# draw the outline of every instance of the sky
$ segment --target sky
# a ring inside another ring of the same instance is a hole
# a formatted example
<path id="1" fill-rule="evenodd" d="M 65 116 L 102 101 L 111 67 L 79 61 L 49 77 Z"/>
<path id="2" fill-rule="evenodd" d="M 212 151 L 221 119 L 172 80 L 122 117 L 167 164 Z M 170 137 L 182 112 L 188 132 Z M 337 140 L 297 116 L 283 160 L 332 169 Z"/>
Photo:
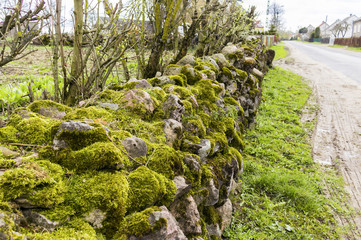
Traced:
<path id="1" fill-rule="evenodd" d="M 302 27 L 306 27 L 311 24 L 315 27 L 319 26 L 327 17 L 327 23 L 330 24 L 339 19 L 344 19 L 352 14 L 361 17 L 361 0 L 290 0 L 275 0 L 277 1 L 270 0 L 270 3 L 275 2 L 283 6 L 285 11 L 283 17 L 284 26 L 286 30 L 298 31 Z M 268 0 L 243 0 L 242 6 L 247 9 L 252 5 L 256 6 L 256 10 L 259 14 L 258 19 L 262 21 L 263 26 L 265 25 L 267 5 Z M 268 19 L 270 20 L 270 15 Z"/>

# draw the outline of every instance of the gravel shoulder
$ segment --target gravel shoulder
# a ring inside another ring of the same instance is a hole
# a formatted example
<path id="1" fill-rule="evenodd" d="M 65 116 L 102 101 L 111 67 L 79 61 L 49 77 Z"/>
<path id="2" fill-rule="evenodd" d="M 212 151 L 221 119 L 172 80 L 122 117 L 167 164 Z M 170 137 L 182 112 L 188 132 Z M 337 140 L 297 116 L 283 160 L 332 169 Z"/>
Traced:
<path id="1" fill-rule="evenodd" d="M 313 157 L 315 162 L 326 165 L 333 165 L 337 167 L 345 180 L 347 189 L 350 196 L 349 203 L 357 211 L 353 219 L 344 219 L 340 217 L 340 223 L 346 225 L 350 221 L 355 225 L 359 232 L 361 232 L 361 85 L 355 81 L 336 71 L 322 64 L 311 59 L 291 45 L 286 43 L 285 46 L 289 49 L 290 55 L 285 59 L 276 62 L 275 65 L 289 70 L 305 78 L 313 88 L 319 106 L 318 119 L 313 138 Z M 349 233 L 347 239 L 360 239 L 360 235 L 356 232 Z"/>

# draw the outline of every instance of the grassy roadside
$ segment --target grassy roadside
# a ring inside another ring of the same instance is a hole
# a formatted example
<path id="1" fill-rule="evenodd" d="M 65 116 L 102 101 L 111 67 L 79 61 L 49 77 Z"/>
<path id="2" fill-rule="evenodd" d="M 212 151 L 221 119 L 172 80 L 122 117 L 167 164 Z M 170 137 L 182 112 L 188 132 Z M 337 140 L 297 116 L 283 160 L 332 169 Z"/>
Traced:
<path id="1" fill-rule="evenodd" d="M 275 50 L 276 54 L 275 55 L 274 61 L 278 60 L 282 58 L 285 58 L 287 56 L 287 52 L 284 48 L 284 43 L 281 42 L 276 45 L 272 46 L 271 49 Z"/>
<path id="2" fill-rule="evenodd" d="M 301 114 L 311 94 L 311 90 L 299 76 L 278 68 L 270 70 L 263 83 L 263 102 L 260 106 L 256 128 L 247 132 L 245 138 L 247 147 L 244 151 L 244 171 L 242 175 L 242 191 L 232 199 L 235 209 L 233 223 L 227 230 L 225 235 L 230 239 L 339 239 L 347 234 L 347 229 L 342 229 L 338 226 L 335 216 L 339 215 L 347 217 L 351 213 L 347 206 L 342 203 L 347 196 L 343 190 L 343 179 L 333 169 L 319 166 L 313 163 L 311 152 L 310 138 L 315 121 L 305 123 L 301 123 Z M 308 106 L 309 110 L 317 111 L 315 106 Z"/>
<path id="3" fill-rule="evenodd" d="M 350 47 L 336 44 L 332 45 L 330 45 L 323 43 L 317 42 L 313 42 L 299 41 L 301 42 L 311 44 L 320 45 L 324 45 L 330 47 L 336 48 L 340 48 L 346 50 L 358 52 L 361 52 L 361 47 Z"/>

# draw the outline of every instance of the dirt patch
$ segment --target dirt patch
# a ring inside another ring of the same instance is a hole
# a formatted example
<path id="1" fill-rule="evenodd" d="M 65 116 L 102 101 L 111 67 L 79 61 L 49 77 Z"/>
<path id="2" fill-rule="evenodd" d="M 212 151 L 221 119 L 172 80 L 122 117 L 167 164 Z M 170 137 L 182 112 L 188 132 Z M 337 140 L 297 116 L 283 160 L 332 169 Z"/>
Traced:
<path id="1" fill-rule="evenodd" d="M 330 68 L 311 59 L 292 46 L 286 44 L 290 51 L 290 55 L 288 59 L 277 61 L 275 65 L 282 67 L 302 76 L 309 81 L 314 90 L 319 108 L 318 115 L 318 119 L 313 138 L 313 157 L 315 162 L 326 165 L 334 165 L 338 167 L 345 180 L 350 197 L 350 203 L 356 211 L 355 215 L 352 220 L 340 218 L 341 224 L 348 224 L 350 220 L 355 225 L 358 230 L 348 233 L 347 239 L 360 239 L 361 225 L 361 85 L 340 73 L 335 71 Z"/>

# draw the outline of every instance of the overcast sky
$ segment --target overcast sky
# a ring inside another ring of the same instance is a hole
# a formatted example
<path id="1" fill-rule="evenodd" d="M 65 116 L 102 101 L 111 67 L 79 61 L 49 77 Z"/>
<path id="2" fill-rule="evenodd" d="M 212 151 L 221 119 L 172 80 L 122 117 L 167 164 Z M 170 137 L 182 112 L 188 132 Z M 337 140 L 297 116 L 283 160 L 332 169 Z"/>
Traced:
<path id="1" fill-rule="evenodd" d="M 310 24 L 316 27 L 326 20 L 326 16 L 328 16 L 327 23 L 331 24 L 336 20 L 345 18 L 351 14 L 361 17 L 361 0 L 292 0 L 277 0 L 276 3 L 284 6 L 285 12 L 283 18 L 286 29 L 295 31 L 299 29 L 299 27 L 306 27 Z M 243 0 L 243 5 L 247 10 L 251 5 L 255 5 L 257 7 L 257 11 L 260 15 L 259 19 L 262 20 L 263 26 L 265 24 L 267 4 L 268 0 Z M 271 0 L 270 3 L 275 2 Z"/>

